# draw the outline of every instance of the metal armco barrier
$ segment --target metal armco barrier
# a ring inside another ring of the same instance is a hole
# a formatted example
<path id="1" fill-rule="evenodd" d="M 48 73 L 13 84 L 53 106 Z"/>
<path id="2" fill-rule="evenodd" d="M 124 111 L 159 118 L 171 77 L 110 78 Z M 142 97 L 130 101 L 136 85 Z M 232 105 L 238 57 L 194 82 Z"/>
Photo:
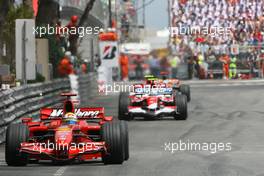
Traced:
<path id="1" fill-rule="evenodd" d="M 66 97 L 61 97 L 60 94 L 62 92 L 66 92 L 71 91 L 71 87 L 70 80 L 67 78 L 63 79 L 60 79 L 45 83 L 31 84 L 24 86 L 14 88 L 6 91 L 0 92 L 0 143 L 3 143 L 5 140 L 5 131 L 7 126 L 12 122 L 18 121 L 22 117 L 33 117 L 38 118 L 39 110 L 44 107 L 54 106 L 61 102 Z M 81 98 L 81 104 L 85 103 L 88 99 L 89 93 L 91 88 L 96 87 L 97 83 L 95 74 L 89 74 L 83 75 L 78 76 L 79 86 L 79 94 Z"/>
<path id="2" fill-rule="evenodd" d="M 43 83 L 31 84 L 24 86 L 18 87 L 8 90 L 4 91 L 0 93 L 0 143 L 4 142 L 5 138 L 5 132 L 6 126 L 22 117 L 24 117 L 34 112 L 38 112 L 40 108 L 53 105 L 59 102 L 63 97 L 59 96 L 60 92 L 66 91 L 70 90 L 70 86 L 69 79 L 59 79 L 51 82 Z"/>
<path id="3" fill-rule="evenodd" d="M 97 74 L 89 73 L 91 74 L 81 75 L 78 78 L 79 87 L 80 103 L 84 105 L 89 103 L 90 98 L 92 98 L 98 95 L 98 89 L 97 78 Z"/>

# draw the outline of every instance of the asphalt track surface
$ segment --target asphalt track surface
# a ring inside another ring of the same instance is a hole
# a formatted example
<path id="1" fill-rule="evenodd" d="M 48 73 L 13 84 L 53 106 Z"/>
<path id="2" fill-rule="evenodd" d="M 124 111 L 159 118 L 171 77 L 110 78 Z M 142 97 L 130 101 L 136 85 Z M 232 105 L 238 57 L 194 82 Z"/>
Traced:
<path id="1" fill-rule="evenodd" d="M 163 120 L 151 121 L 136 120 L 129 122 L 130 142 L 130 159 L 122 165 L 104 165 L 99 162 L 92 162 L 80 164 L 74 164 L 62 166 L 54 166 L 50 163 L 30 164 L 25 167 L 7 167 L 4 161 L 4 147 L 0 146 L 0 175 L 3 176 L 102 176 L 264 176 L 264 96 L 263 85 L 256 85 L 218 86 L 217 85 L 208 87 L 198 86 L 192 88 L 192 100 L 189 106 L 189 118 L 185 121 L 178 121 L 167 118 Z M 216 153 L 212 153 L 212 151 L 174 151 L 174 153 L 165 149 L 165 143 L 179 143 L 180 140 L 202 143 L 232 143 L 232 147 L 231 151 L 220 151 Z M 104 106 L 108 115 L 117 115 L 118 95 L 112 95 L 110 96 L 94 96 L 90 101 L 90 105 L 97 106 Z"/>

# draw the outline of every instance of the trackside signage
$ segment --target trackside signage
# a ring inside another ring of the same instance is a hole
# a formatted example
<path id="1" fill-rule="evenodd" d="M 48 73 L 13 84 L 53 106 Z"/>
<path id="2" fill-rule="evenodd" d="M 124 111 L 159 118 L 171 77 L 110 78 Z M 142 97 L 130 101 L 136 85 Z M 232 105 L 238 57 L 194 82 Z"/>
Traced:
<path id="1" fill-rule="evenodd" d="M 75 109 L 75 113 L 77 117 L 82 118 L 87 117 L 98 118 L 98 116 L 100 113 L 100 111 L 83 111 L 80 109 Z M 50 115 L 50 117 L 59 117 L 63 116 L 63 109 L 53 109 Z"/>

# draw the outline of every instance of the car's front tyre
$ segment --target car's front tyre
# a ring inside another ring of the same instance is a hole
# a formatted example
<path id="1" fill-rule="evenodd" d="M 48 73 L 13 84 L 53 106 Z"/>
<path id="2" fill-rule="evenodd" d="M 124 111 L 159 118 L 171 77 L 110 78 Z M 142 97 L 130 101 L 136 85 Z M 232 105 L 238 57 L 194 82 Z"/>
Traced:
<path id="1" fill-rule="evenodd" d="M 175 100 L 176 102 L 176 109 L 177 113 L 175 115 L 175 119 L 184 120 L 186 120 L 188 116 L 187 100 L 187 99 L 186 95 L 180 94 L 176 94 Z"/>
<path id="2" fill-rule="evenodd" d="M 7 127 L 6 136 L 5 154 L 5 158 L 7 165 L 12 166 L 23 166 L 27 165 L 28 161 L 28 155 L 25 153 L 21 153 L 20 151 L 21 143 L 23 142 L 27 142 L 27 141 L 29 137 L 29 131 L 28 126 L 27 126 L 24 124 L 18 123 L 20 124 L 12 124 Z"/>
<path id="3" fill-rule="evenodd" d="M 181 86 L 180 84 L 179 90 L 181 93 L 187 96 L 187 100 L 189 103 L 191 99 L 190 86 L 188 85 L 182 84 Z"/>
<path id="4" fill-rule="evenodd" d="M 122 120 L 121 122 L 120 120 L 121 130 L 121 135 L 123 139 L 122 140 L 124 143 L 124 154 L 125 152 L 124 160 L 128 160 L 129 158 L 129 137 L 128 126 L 127 122 Z"/>
<path id="5" fill-rule="evenodd" d="M 106 142 L 105 143 L 107 149 L 106 153 L 103 153 L 102 156 L 102 160 L 104 164 L 122 164 L 125 158 L 125 154 L 124 139 L 121 135 L 121 125 L 119 121 L 114 121 L 112 122 L 107 122 L 102 125 L 102 140 Z"/>
<path id="6" fill-rule="evenodd" d="M 119 100 L 118 115 L 118 119 L 121 120 L 132 120 L 132 117 L 128 115 L 129 111 L 128 113 L 129 109 L 128 111 L 129 101 L 129 94 L 125 92 L 121 92 L 119 96 Z"/>

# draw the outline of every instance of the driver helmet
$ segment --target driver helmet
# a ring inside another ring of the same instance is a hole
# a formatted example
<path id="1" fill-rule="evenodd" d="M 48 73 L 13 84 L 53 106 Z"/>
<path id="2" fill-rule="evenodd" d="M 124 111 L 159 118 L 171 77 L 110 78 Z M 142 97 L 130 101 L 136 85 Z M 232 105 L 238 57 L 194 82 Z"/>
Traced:
<path id="1" fill-rule="evenodd" d="M 147 75 L 145 76 L 146 84 L 148 84 L 153 85 L 157 79 L 157 77 L 156 79 L 154 75 Z"/>
<path id="2" fill-rule="evenodd" d="M 71 125 L 73 125 L 77 123 L 77 118 L 76 114 L 72 113 L 73 112 L 69 112 L 65 114 L 63 118 L 63 120 L 66 124 Z"/>

